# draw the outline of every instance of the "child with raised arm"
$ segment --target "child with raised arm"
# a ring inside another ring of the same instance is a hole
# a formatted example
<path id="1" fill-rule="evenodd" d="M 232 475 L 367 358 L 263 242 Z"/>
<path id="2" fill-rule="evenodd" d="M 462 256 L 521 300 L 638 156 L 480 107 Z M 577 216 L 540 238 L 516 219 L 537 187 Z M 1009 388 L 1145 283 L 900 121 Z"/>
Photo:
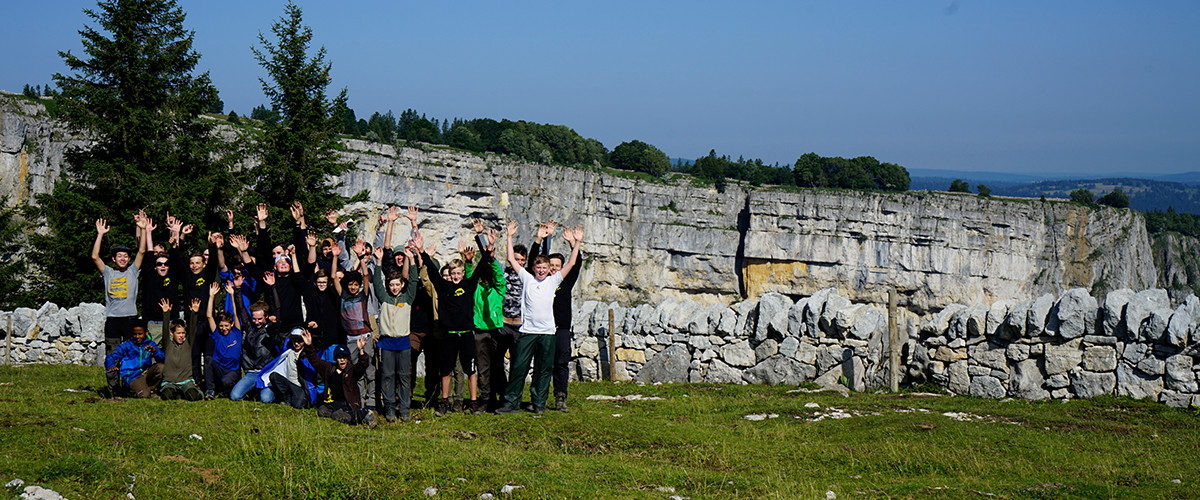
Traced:
<path id="1" fill-rule="evenodd" d="M 158 345 L 148 338 L 147 331 L 143 325 L 135 325 L 132 330 L 132 338 L 119 344 L 105 359 L 105 367 L 111 378 L 115 374 L 121 387 L 128 389 L 134 398 L 147 398 L 153 395 L 162 378 L 164 356 Z"/>
<path id="2" fill-rule="evenodd" d="M 478 413 L 480 408 L 477 396 L 476 351 L 473 316 L 475 290 L 483 273 L 473 272 L 468 278 L 463 261 L 455 258 L 449 265 L 449 279 L 443 279 L 439 273 L 431 272 L 427 275 L 437 295 L 438 320 L 444 332 L 441 346 L 442 396 L 435 411 L 435 416 L 442 416 L 450 410 L 449 398 L 451 389 L 451 379 L 456 358 L 461 362 L 462 368 L 467 377 L 470 396 L 468 407 L 473 413 Z M 419 232 L 414 235 L 414 243 L 419 247 L 423 245 L 423 238 Z M 486 247 L 480 250 L 484 259 L 491 259 L 491 253 Z M 433 262 L 427 254 L 422 256 L 424 262 Z"/>
<path id="3" fill-rule="evenodd" d="M 504 371 L 504 353 L 511 349 L 510 337 L 503 332 L 504 321 L 503 304 L 506 292 L 506 284 L 502 267 L 496 258 L 486 259 L 481 258 L 477 265 L 484 275 L 476 289 L 475 298 L 474 323 L 475 329 L 474 336 L 477 348 L 477 365 L 478 385 L 481 403 L 490 412 L 499 407 L 507 382 L 507 377 Z M 485 235 L 483 221 L 477 218 L 473 223 L 478 245 L 482 248 L 486 247 L 491 253 L 498 238 L 497 230 L 491 229 Z M 481 413 L 485 408 L 478 408 L 476 412 Z"/>
<path id="4" fill-rule="evenodd" d="M 159 390 L 162 399 L 184 399 L 190 401 L 202 400 L 203 395 L 193 379 L 192 362 L 191 356 L 201 301 L 193 298 L 188 310 L 189 320 L 172 319 L 172 305 L 165 297 L 159 303 L 163 316 L 163 334 L 164 342 L 161 346 L 164 356 L 163 380 Z"/>
<path id="5" fill-rule="evenodd" d="M 206 399 L 213 399 L 218 392 L 228 392 L 240 380 L 239 370 L 243 337 L 240 327 L 240 320 L 227 311 L 220 311 L 214 317 L 213 302 L 221 286 L 215 282 L 210 285 L 207 309 L 207 319 L 214 347 L 212 356 L 206 369 Z M 235 297 L 235 302 L 241 300 L 236 297 L 237 291 L 232 282 L 226 282 L 225 287 L 226 293 Z"/>
<path id="6" fill-rule="evenodd" d="M 524 390 L 524 378 L 529 373 L 530 361 L 536 358 L 530 391 L 531 404 L 535 413 L 544 413 L 553 365 L 555 341 L 555 325 L 553 311 L 554 293 L 563 280 L 563 275 L 570 272 L 576 263 L 582 238 L 582 226 L 577 230 L 564 227 L 564 232 L 570 232 L 573 246 L 570 256 L 560 272 L 551 274 L 548 259 L 544 256 L 536 256 L 533 262 L 534 273 L 530 273 L 520 266 L 513 249 L 513 240 L 517 230 L 517 222 L 511 221 L 508 227 L 507 250 L 509 265 L 518 270 L 522 283 L 522 296 L 521 300 L 522 324 L 505 397 L 505 404 L 496 410 L 497 414 L 519 413 L 519 406 Z"/>
<path id="7" fill-rule="evenodd" d="M 235 314 L 243 328 L 243 338 L 241 364 L 244 374 L 230 392 L 230 400 L 240 401 L 250 394 L 257 392 L 260 400 L 265 403 L 274 402 L 274 392 L 269 390 L 258 390 L 257 383 L 261 372 L 278 354 L 277 348 L 281 344 L 277 341 L 274 324 L 267 315 L 268 307 L 266 303 L 259 301 L 249 306 L 248 311 L 238 305 Z"/>
<path id="8" fill-rule="evenodd" d="M 362 404 L 358 381 L 363 377 L 370 362 L 370 356 L 363 350 L 368 339 L 360 336 L 356 343 L 358 351 L 358 361 L 352 365 L 350 361 L 350 351 L 343 345 L 338 345 L 334 352 L 335 364 L 320 359 L 317 353 L 311 346 L 311 334 L 306 331 L 301 334 L 305 345 L 304 355 L 317 373 L 321 375 L 326 384 L 326 396 L 320 399 L 329 402 L 321 404 L 317 409 L 318 416 L 332 419 L 352 425 L 360 424 L 372 427 L 376 425 L 375 412 L 366 410 Z"/>
<path id="9" fill-rule="evenodd" d="M 573 315 L 571 294 L 579 276 L 582 266 L 576 266 L 564 274 L 563 281 L 556 290 L 553 307 L 556 327 L 556 344 L 553 374 L 553 382 L 556 410 L 566 412 L 567 406 L 569 371 L 568 365 L 571 358 L 571 347 L 573 339 L 572 322 Z M 565 259 L 561 253 L 550 253 L 550 240 L 545 240 L 540 249 L 542 255 L 546 255 L 549 261 L 551 275 L 562 270 Z M 569 244 L 573 244 L 571 238 L 575 232 L 582 233 L 582 227 L 577 225 L 574 231 L 563 230 L 563 237 Z"/>
<path id="10" fill-rule="evenodd" d="M 100 252 L 104 236 L 110 231 L 106 219 L 97 219 L 95 223 L 97 234 L 91 254 L 91 259 L 102 274 L 105 290 L 105 324 L 104 328 L 106 352 L 112 354 L 122 342 L 130 337 L 137 322 L 137 308 L 138 276 L 144 255 L 144 246 L 139 246 L 135 256 L 131 256 L 131 248 L 121 245 L 114 246 L 111 251 L 113 266 L 107 265 L 101 257 Z M 135 216 L 139 231 L 144 231 L 144 214 L 140 213 Z M 109 385 L 115 387 L 118 381 L 116 377 L 110 377 Z"/>
<path id="11" fill-rule="evenodd" d="M 412 305 L 418 286 L 418 276 L 414 269 L 413 253 L 409 247 L 403 251 L 404 261 L 403 266 L 399 272 L 393 271 L 384 277 L 383 266 L 376 266 L 372 276 L 372 286 L 380 304 L 378 351 L 382 402 L 385 419 L 390 422 L 396 421 L 398 409 L 400 420 L 410 421 L 411 387 L 409 378 L 411 357 L 409 351 L 411 347 L 409 336 Z M 383 248 L 375 248 L 376 260 L 383 261 Z"/>

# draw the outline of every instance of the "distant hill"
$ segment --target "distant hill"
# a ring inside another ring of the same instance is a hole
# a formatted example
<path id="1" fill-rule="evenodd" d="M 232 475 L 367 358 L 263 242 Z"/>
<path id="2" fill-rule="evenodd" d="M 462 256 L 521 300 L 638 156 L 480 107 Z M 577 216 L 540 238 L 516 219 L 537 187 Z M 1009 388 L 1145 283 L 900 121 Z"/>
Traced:
<path id="1" fill-rule="evenodd" d="M 1062 180 L 1044 181 L 1004 186 L 987 184 L 995 195 L 1028 197 L 1069 198 L 1069 193 L 1080 188 L 1089 189 L 1098 198 L 1118 188 L 1122 189 L 1130 198 L 1130 208 L 1143 211 L 1162 210 L 1172 207 L 1178 212 L 1200 214 L 1200 186 L 1182 183 L 1133 178 L 1110 178 L 1106 179 Z"/>

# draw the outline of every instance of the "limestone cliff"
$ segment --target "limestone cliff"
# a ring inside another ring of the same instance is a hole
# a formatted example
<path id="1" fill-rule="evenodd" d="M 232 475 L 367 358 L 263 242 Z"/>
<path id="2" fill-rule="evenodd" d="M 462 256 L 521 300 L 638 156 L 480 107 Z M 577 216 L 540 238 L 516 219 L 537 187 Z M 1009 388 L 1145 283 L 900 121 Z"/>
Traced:
<path id="1" fill-rule="evenodd" d="M 728 303 L 774 291 L 796 298 L 830 286 L 857 302 L 883 303 L 888 287 L 902 292 L 902 305 L 919 313 L 954 303 L 989 303 L 998 299 L 1027 300 L 1047 292 L 1083 286 L 1097 294 L 1119 288 L 1147 289 L 1158 284 L 1144 223 L 1136 212 L 1108 208 L 1090 209 L 1066 203 L 925 192 L 891 193 L 809 190 L 794 192 L 732 184 L 725 193 L 693 185 L 686 177 L 660 183 L 594 170 L 531 164 L 496 155 L 479 156 L 438 148 L 404 148 L 346 139 L 344 157 L 357 166 L 340 178 L 342 195 L 368 191 L 370 202 L 352 208 L 364 216 L 361 233 L 374 232 L 374 214 L 385 204 L 420 205 L 426 221 L 422 225 L 446 250 L 457 237 L 469 235 L 465 217 L 482 217 L 497 223 L 511 218 L 521 222 L 520 240 L 527 243 L 535 222 L 550 219 L 586 226 L 585 262 L 578 291 L 580 298 L 634 304 L 686 297 L 701 303 Z M 66 135 L 45 117 L 40 105 L 1 95 L 0 194 L 15 193 L 14 202 L 51 188 L 65 149 L 83 141 Z M 561 239 L 553 243 L 556 250 L 566 249 Z"/>

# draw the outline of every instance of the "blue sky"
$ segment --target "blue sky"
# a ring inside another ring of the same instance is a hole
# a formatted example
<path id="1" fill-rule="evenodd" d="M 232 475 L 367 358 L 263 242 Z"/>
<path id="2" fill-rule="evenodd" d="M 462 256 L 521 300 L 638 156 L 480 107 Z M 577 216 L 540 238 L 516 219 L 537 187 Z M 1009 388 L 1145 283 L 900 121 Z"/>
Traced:
<path id="1" fill-rule="evenodd" d="M 661 1 L 551 2 L 391 2 L 299 2 L 319 44 L 326 46 L 336 86 L 349 88 L 350 104 L 361 118 L 375 111 L 414 109 L 437 118 L 506 118 L 567 125 L 611 148 L 633 138 L 654 144 L 672 157 L 694 158 L 710 151 L 789 164 L 806 151 L 828 156 L 870 155 L 911 168 L 1072 175 L 1168 174 L 1200 169 L 1200 2 L 1028 1 L 884 1 L 677 2 Z M 283 2 L 210 0 L 182 2 L 201 57 L 200 69 L 209 71 L 228 109 L 244 114 L 264 100 L 257 78 L 262 75 L 249 50 L 283 12 Z M 78 31 L 87 21 L 81 10 L 94 2 L 58 0 L 51 2 L 15 2 L 4 9 L 9 21 L 1 32 L 0 88 L 19 93 L 24 84 L 49 83 L 51 73 L 65 71 L 57 50 L 80 51 Z"/>

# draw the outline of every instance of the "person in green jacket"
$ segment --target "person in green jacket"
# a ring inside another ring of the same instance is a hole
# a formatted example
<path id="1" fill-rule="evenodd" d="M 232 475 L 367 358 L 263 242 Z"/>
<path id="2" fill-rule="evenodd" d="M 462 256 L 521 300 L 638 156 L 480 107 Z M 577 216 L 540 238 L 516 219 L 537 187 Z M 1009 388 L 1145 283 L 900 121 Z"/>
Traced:
<path id="1" fill-rule="evenodd" d="M 478 265 L 487 268 L 480 269 L 484 274 L 475 292 L 474 311 L 475 339 L 477 347 L 476 358 L 479 401 L 491 411 L 499 407 L 507 383 L 507 377 L 504 371 L 504 353 L 512 344 L 511 337 L 503 334 L 504 319 L 502 307 L 506 289 L 506 283 L 502 267 L 497 259 L 490 259 L 485 262 L 481 260 Z M 485 234 L 483 222 L 479 219 L 474 219 L 474 228 L 480 248 L 487 248 L 489 253 L 493 251 L 499 232 L 493 228 Z M 475 412 L 481 412 L 483 408 L 477 408 Z"/>

